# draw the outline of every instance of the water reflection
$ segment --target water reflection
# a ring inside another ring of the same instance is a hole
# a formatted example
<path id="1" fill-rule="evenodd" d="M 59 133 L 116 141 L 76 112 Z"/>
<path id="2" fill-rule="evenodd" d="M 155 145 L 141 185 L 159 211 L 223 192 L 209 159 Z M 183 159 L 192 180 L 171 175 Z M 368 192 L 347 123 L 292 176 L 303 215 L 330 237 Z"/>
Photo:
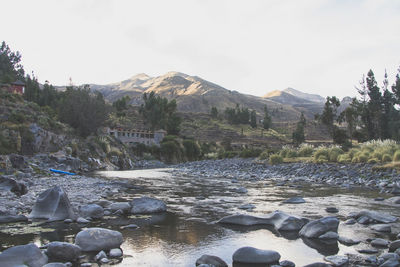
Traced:
<path id="1" fill-rule="evenodd" d="M 219 177 L 214 179 L 209 178 L 177 176 L 170 170 L 150 170 L 115 172 L 101 172 L 101 175 L 109 178 L 118 177 L 117 183 L 126 185 L 127 190 L 108 199 L 114 201 L 126 201 L 144 195 L 156 197 L 167 202 L 169 212 L 154 215 L 117 217 L 108 216 L 99 221 L 94 221 L 88 225 L 54 223 L 43 226 L 47 231 L 34 229 L 28 233 L 8 234 L 4 230 L 8 226 L 0 225 L 1 250 L 9 246 L 34 242 L 39 245 L 53 241 L 63 241 L 72 242 L 75 235 L 83 227 L 105 227 L 122 232 L 125 240 L 122 246 L 125 257 L 117 266 L 193 266 L 197 258 L 204 254 L 216 255 L 232 266 L 232 254 L 240 247 L 247 246 L 278 251 L 284 260 L 292 260 L 299 266 L 323 260 L 323 256 L 338 254 L 353 253 L 364 244 L 349 247 L 333 242 L 323 242 L 319 240 L 299 238 L 298 232 L 278 232 L 271 226 L 256 226 L 249 227 L 214 224 L 215 221 L 227 215 L 242 213 L 260 216 L 278 210 L 291 214 L 314 219 L 330 215 L 324 211 L 326 207 L 335 206 L 340 210 L 336 215 L 343 221 L 348 213 L 362 209 L 378 210 L 400 216 L 398 206 L 385 202 L 372 201 L 378 196 L 377 192 L 360 188 L 345 189 L 318 185 L 299 184 L 295 187 L 287 185 L 276 186 L 276 182 L 272 180 L 264 181 L 241 181 L 233 184 L 230 178 Z M 372 236 L 369 228 L 358 224 L 350 226 L 339 224 L 339 235 L 362 240 Z M 307 202 L 301 205 L 289 204 L 282 204 L 282 201 L 293 196 L 302 196 Z M 251 212 L 240 210 L 239 206 L 250 203 L 257 207 Z M 122 227 L 129 224 L 137 224 L 139 229 L 123 229 Z M 249 193 L 243 194 L 237 192 L 238 187 L 245 187 Z M 394 238 L 393 235 L 381 233 L 375 235 L 385 238 Z M 234 267 L 241 267 L 235 262 Z"/>

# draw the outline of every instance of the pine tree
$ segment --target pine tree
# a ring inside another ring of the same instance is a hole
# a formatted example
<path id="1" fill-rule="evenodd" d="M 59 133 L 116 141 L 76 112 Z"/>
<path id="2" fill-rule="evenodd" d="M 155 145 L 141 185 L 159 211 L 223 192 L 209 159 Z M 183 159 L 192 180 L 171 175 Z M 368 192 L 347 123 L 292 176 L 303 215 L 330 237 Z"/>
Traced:
<path id="1" fill-rule="evenodd" d="M 263 128 L 267 130 L 271 127 L 272 121 L 271 117 L 268 112 L 267 106 L 265 104 L 264 109 L 264 113 L 263 124 Z"/>
<path id="2" fill-rule="evenodd" d="M 250 115 L 250 124 L 252 128 L 256 128 L 257 126 L 256 112 L 257 111 L 253 110 Z"/>

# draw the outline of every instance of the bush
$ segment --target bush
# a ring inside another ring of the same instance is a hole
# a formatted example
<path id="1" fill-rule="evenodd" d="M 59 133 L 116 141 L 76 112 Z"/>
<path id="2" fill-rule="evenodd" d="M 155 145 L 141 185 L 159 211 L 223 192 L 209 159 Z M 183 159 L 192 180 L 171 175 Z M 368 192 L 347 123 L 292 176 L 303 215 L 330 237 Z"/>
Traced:
<path id="1" fill-rule="evenodd" d="M 186 157 L 191 161 L 199 159 L 201 154 L 200 148 L 196 142 L 192 140 L 184 140 L 183 143 L 185 150 Z"/>
<path id="2" fill-rule="evenodd" d="M 344 152 L 341 148 L 337 147 L 332 147 L 329 151 L 329 161 L 337 162 L 336 161 L 338 160 L 338 156 L 343 154 Z"/>
<path id="3" fill-rule="evenodd" d="M 394 162 L 400 161 L 400 150 L 398 150 L 394 152 L 393 159 Z"/>
<path id="4" fill-rule="evenodd" d="M 261 150 L 259 149 L 245 149 L 241 151 L 239 155 L 242 158 L 252 158 L 257 157 L 261 154 Z"/>
<path id="5" fill-rule="evenodd" d="M 326 155 L 320 155 L 316 160 L 315 162 L 318 163 L 324 163 L 328 162 L 328 159 Z"/>
<path id="6" fill-rule="evenodd" d="M 271 155 L 269 159 L 269 163 L 272 165 L 280 164 L 283 163 L 283 157 L 279 155 L 275 154 Z"/>
<path id="7" fill-rule="evenodd" d="M 349 154 L 341 154 L 343 155 L 339 155 L 337 159 L 338 162 L 341 163 L 347 163 L 351 162 L 351 158 L 350 158 Z"/>
<path id="8" fill-rule="evenodd" d="M 378 159 L 380 162 L 382 159 L 382 154 L 380 152 L 376 151 L 372 153 L 372 158 Z"/>
<path id="9" fill-rule="evenodd" d="M 384 162 L 388 162 L 392 161 L 392 157 L 388 154 L 384 154 L 382 157 L 381 161 L 382 159 L 382 162 L 386 163 Z"/>
<path id="10" fill-rule="evenodd" d="M 319 161 L 322 156 L 323 158 L 323 159 L 327 161 L 329 157 L 329 149 L 324 147 L 321 147 L 317 149 L 314 153 L 314 161 L 317 162 Z"/>
<path id="11" fill-rule="evenodd" d="M 163 142 L 162 141 L 160 150 L 162 155 L 166 161 L 167 162 L 171 163 L 180 159 L 182 155 L 182 152 L 179 146 L 176 142 L 172 141 L 166 141 L 168 142 Z"/>
<path id="12" fill-rule="evenodd" d="M 298 156 L 304 157 L 308 157 L 312 156 L 312 154 L 314 151 L 314 147 L 311 145 L 306 144 L 302 144 L 298 150 Z"/>
<path id="13" fill-rule="evenodd" d="M 297 157 L 297 152 L 294 150 L 290 150 L 286 153 L 286 157 L 289 158 L 293 158 Z"/>
<path id="14" fill-rule="evenodd" d="M 367 163 L 371 164 L 375 164 L 379 162 L 379 159 L 375 158 L 372 158 L 368 160 Z"/>

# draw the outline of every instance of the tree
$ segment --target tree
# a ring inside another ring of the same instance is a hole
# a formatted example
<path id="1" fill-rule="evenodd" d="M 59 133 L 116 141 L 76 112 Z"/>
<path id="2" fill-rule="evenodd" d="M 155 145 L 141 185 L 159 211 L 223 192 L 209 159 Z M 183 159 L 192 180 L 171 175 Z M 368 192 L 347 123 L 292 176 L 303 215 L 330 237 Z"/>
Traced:
<path id="1" fill-rule="evenodd" d="M 214 105 L 211 109 L 211 117 L 215 119 L 218 118 L 218 110 Z"/>
<path id="2" fill-rule="evenodd" d="M 257 126 L 256 112 L 257 111 L 253 110 L 250 115 L 250 124 L 252 128 L 256 128 Z"/>
<path id="3" fill-rule="evenodd" d="M 381 132 L 380 121 L 382 117 L 382 95 L 375 79 L 374 74 L 372 70 L 370 70 L 367 75 L 366 82 L 367 92 L 369 99 L 367 106 L 368 111 L 365 118 L 366 126 L 368 133 L 369 139 L 374 139 L 379 138 L 382 136 Z"/>
<path id="4" fill-rule="evenodd" d="M 0 83 L 10 83 L 19 80 L 24 81 L 24 71 L 23 67 L 21 63 L 21 55 L 18 51 L 16 52 L 11 51 L 8 45 L 3 41 L 0 47 Z"/>
<path id="5" fill-rule="evenodd" d="M 271 117 L 268 112 L 267 106 L 265 104 L 264 109 L 264 113 L 263 124 L 263 128 L 267 130 L 271 127 L 272 123 L 272 121 Z"/>
<path id="6" fill-rule="evenodd" d="M 359 115 L 357 110 L 359 103 L 356 98 L 353 98 L 352 101 L 348 107 L 340 114 L 338 118 L 339 122 L 346 122 L 348 136 L 349 136 L 351 140 L 352 140 L 354 133 L 356 130 L 357 123 Z"/>
<path id="7" fill-rule="evenodd" d="M 339 99 L 334 96 L 332 97 L 327 96 L 326 100 L 322 114 L 319 117 L 320 122 L 325 125 L 328 129 L 331 135 L 333 134 L 334 128 L 334 124 L 337 118 L 337 110 L 340 105 L 340 103 Z"/>
<path id="8" fill-rule="evenodd" d="M 105 102 L 102 94 L 98 92 L 94 95 L 90 93 L 90 89 L 88 85 L 75 88 L 71 86 L 66 88 L 68 89 L 63 94 L 61 102 L 59 106 L 59 116 L 61 121 L 69 124 L 76 129 L 79 134 L 84 137 L 96 132 L 99 127 L 102 126 L 109 112 L 109 108 Z"/>
<path id="9" fill-rule="evenodd" d="M 299 145 L 305 141 L 305 137 L 304 130 L 306 124 L 306 120 L 304 115 L 302 112 L 299 120 L 296 125 L 296 128 L 292 135 L 292 140 L 295 145 Z"/>
<path id="10" fill-rule="evenodd" d="M 141 106 L 139 111 L 142 115 L 144 117 L 145 123 L 149 125 L 152 130 L 161 129 L 166 129 L 169 134 L 178 134 L 181 121 L 179 117 L 176 113 L 177 105 L 175 100 L 168 101 L 168 99 L 158 96 L 154 92 L 150 92 L 150 94 L 144 93 L 143 96 L 144 103 Z"/>

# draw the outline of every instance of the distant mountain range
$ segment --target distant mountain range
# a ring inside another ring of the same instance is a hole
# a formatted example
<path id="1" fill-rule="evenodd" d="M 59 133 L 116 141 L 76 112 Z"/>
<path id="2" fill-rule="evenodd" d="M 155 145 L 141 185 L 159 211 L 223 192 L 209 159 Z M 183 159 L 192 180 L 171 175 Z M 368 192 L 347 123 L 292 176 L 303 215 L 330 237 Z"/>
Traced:
<path id="1" fill-rule="evenodd" d="M 312 117 L 317 113 L 321 113 L 325 100 L 323 97 L 315 94 L 309 94 L 290 88 L 280 91 L 273 91 L 261 97 L 244 94 L 226 89 L 214 83 L 205 80 L 197 76 L 192 76 L 178 72 L 169 72 L 164 75 L 156 77 L 151 77 L 145 74 L 139 74 L 121 82 L 104 85 L 90 84 L 92 90 L 101 92 L 107 100 L 112 102 L 124 96 L 131 96 L 131 103 L 138 105 L 142 103 L 142 94 L 153 92 L 169 99 L 176 99 L 178 106 L 178 110 L 184 112 L 193 112 L 210 113 L 211 107 L 215 106 L 221 113 L 228 107 L 234 107 L 238 104 L 251 110 L 255 110 L 260 118 L 263 114 L 264 107 L 266 104 L 275 122 L 280 122 L 297 121 L 302 111 L 308 117 Z"/>

